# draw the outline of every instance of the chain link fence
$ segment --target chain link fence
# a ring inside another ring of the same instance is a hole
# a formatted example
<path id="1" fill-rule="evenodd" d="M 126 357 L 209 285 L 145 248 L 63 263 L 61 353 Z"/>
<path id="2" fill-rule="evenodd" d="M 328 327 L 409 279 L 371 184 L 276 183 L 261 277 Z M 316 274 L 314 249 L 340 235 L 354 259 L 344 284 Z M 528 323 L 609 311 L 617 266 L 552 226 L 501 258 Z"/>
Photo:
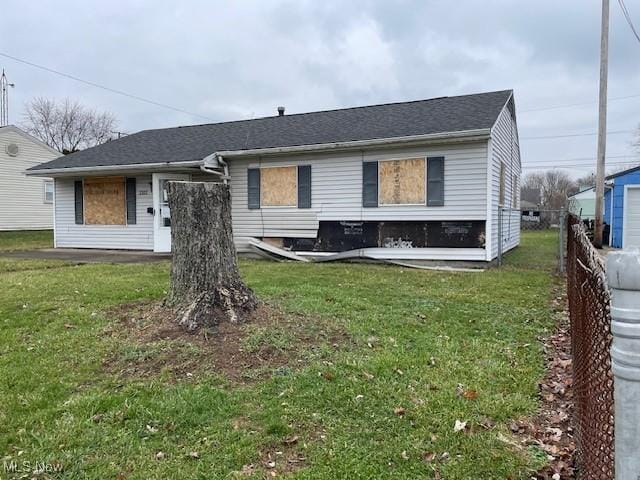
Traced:
<path id="1" fill-rule="evenodd" d="M 502 266 L 505 253 L 519 245 L 524 237 L 544 239 L 541 235 L 553 238 L 558 245 L 554 252 L 557 271 L 561 273 L 565 272 L 566 244 L 566 214 L 564 209 L 523 209 L 507 207 L 499 207 L 498 212 L 498 265 Z"/>
<path id="2" fill-rule="evenodd" d="M 575 407 L 576 459 L 580 479 L 595 480 L 613 480 L 614 458 L 613 378 L 611 369 L 610 350 L 612 338 L 610 331 L 610 299 L 606 281 L 603 261 L 590 243 L 582 220 L 570 214 L 568 224 L 567 261 L 567 283 L 573 362 L 573 383 Z"/>

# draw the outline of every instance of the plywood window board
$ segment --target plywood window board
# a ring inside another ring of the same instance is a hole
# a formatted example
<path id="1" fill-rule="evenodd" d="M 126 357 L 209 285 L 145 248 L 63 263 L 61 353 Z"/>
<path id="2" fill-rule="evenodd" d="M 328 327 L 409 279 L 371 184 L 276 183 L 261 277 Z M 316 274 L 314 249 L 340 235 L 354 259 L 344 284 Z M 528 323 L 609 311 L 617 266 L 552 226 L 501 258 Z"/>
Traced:
<path id="1" fill-rule="evenodd" d="M 126 225 L 125 177 L 92 177 L 84 179 L 84 216 L 85 224 L 94 225 Z"/>
<path id="2" fill-rule="evenodd" d="M 297 170 L 296 166 L 284 166 L 282 167 L 264 167 L 260 169 L 260 182 L 261 206 L 277 206 L 281 207 L 285 206 L 296 207 L 298 194 L 297 189 Z"/>
<path id="3" fill-rule="evenodd" d="M 422 205 L 426 204 L 426 177 L 425 158 L 411 158 L 405 159 L 386 160 L 379 162 L 379 201 L 380 205 Z"/>

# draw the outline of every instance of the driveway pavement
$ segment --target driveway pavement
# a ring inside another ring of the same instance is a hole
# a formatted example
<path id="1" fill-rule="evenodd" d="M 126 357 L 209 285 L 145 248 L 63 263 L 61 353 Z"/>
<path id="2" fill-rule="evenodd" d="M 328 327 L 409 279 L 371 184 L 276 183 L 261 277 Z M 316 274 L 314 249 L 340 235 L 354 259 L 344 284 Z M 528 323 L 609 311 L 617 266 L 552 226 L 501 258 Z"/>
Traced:
<path id="1" fill-rule="evenodd" d="M 1 252 L 0 257 L 4 257 L 26 259 L 37 259 L 62 260 L 77 264 L 94 263 L 141 263 L 170 260 L 172 256 L 169 254 L 140 251 L 84 249 L 57 248 L 59 249 L 43 249 L 27 251 L 9 252 Z"/>

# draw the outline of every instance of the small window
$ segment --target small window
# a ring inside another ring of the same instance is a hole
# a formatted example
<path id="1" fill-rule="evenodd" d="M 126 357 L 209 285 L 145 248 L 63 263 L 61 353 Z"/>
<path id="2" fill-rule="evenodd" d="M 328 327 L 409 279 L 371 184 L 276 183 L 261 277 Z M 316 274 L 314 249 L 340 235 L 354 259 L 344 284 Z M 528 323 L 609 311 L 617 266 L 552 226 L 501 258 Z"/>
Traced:
<path id="1" fill-rule="evenodd" d="M 44 184 L 44 197 L 43 201 L 45 204 L 49 204 L 53 203 L 54 199 L 54 182 L 52 181 L 45 181 Z"/>
<path id="2" fill-rule="evenodd" d="M 513 174 L 512 179 L 512 208 L 517 208 L 518 198 L 518 176 L 515 174 Z"/>

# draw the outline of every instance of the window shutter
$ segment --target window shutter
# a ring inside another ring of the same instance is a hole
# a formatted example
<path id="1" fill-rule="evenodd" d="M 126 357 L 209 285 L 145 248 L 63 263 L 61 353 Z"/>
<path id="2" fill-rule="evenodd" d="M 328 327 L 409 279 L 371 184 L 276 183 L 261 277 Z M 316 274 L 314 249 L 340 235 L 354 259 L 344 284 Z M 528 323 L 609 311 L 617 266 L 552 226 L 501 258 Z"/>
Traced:
<path id="1" fill-rule="evenodd" d="M 427 157 L 427 206 L 444 206 L 444 157 Z"/>
<path id="2" fill-rule="evenodd" d="M 298 208 L 311 208 L 311 165 L 298 165 Z"/>
<path id="3" fill-rule="evenodd" d="M 83 182 L 80 180 L 74 182 L 75 207 L 75 224 L 83 225 L 84 222 L 83 213 Z"/>
<path id="4" fill-rule="evenodd" d="M 378 162 L 363 162 L 363 207 L 378 207 Z"/>
<path id="5" fill-rule="evenodd" d="M 247 170 L 248 190 L 248 209 L 260 209 L 260 169 L 255 168 L 251 168 Z"/>
<path id="6" fill-rule="evenodd" d="M 126 217 L 128 225 L 136 225 L 136 178 L 126 178 Z"/>

